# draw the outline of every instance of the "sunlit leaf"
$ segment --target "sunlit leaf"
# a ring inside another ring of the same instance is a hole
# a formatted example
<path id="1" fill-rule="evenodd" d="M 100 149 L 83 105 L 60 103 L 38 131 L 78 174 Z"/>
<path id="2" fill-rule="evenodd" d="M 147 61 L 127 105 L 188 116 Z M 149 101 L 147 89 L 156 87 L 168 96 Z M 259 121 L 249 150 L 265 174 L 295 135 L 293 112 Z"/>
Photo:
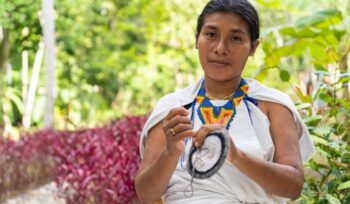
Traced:
<path id="1" fill-rule="evenodd" d="M 304 118 L 304 122 L 308 124 L 310 123 L 313 124 L 317 123 L 322 120 L 322 116 L 318 115 L 314 116 L 312 116 L 306 117 Z"/>
<path id="2" fill-rule="evenodd" d="M 330 194 L 328 194 L 327 193 L 326 198 L 330 203 L 331 204 L 340 204 L 342 203 L 338 200 L 340 199 L 338 199 L 332 195 Z"/>
<path id="3" fill-rule="evenodd" d="M 323 22 L 329 22 L 337 20 L 338 23 L 342 15 L 341 14 L 339 10 L 332 9 L 334 10 L 327 10 L 318 12 L 311 15 L 303 18 L 298 21 L 297 21 L 296 25 L 300 28 L 307 26 L 315 26 Z"/>
<path id="4" fill-rule="evenodd" d="M 343 190 L 349 188 L 350 188 L 350 180 L 345 182 L 344 182 L 340 184 L 338 188 L 339 190 Z"/>
<path id="5" fill-rule="evenodd" d="M 312 102 L 311 97 L 312 96 L 310 96 L 305 93 L 304 92 L 301 87 L 297 86 L 295 87 L 295 91 L 298 97 L 302 102 L 306 103 L 310 103 Z"/>
<path id="6" fill-rule="evenodd" d="M 301 110 L 306 109 L 311 107 L 311 104 L 309 103 L 302 103 L 297 105 L 296 104 L 296 108 L 299 110 Z"/>
<path id="7" fill-rule="evenodd" d="M 280 79 L 285 82 L 289 81 L 291 76 L 290 75 L 289 71 L 288 71 L 284 69 L 280 70 Z"/>
<path id="8" fill-rule="evenodd" d="M 320 137 L 316 136 L 313 135 L 312 137 L 313 141 L 315 141 L 317 143 L 325 145 L 328 145 L 328 141 Z"/>
<path id="9" fill-rule="evenodd" d="M 330 134 L 333 130 L 333 128 L 331 127 L 320 127 L 316 128 L 313 130 L 315 134 L 320 135 L 326 135 Z"/>
<path id="10" fill-rule="evenodd" d="M 319 64 L 315 63 L 317 64 L 314 64 L 314 68 L 315 67 L 317 71 L 322 71 L 327 72 L 328 71 L 323 65 Z"/>

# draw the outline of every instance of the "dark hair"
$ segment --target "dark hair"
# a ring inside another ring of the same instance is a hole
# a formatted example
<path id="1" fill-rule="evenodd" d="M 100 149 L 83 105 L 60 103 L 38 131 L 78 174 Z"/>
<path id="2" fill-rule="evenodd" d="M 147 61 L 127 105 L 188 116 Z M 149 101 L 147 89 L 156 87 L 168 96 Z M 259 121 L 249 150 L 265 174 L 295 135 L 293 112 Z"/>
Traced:
<path id="1" fill-rule="evenodd" d="M 259 17 L 257 12 L 255 8 L 246 0 L 210 0 L 206 5 L 201 13 L 198 18 L 197 25 L 196 33 L 195 38 L 196 36 L 196 43 L 198 40 L 198 38 L 204 23 L 206 17 L 216 12 L 227 13 L 235 14 L 240 16 L 248 25 L 250 37 L 251 39 L 251 43 L 253 43 L 259 38 L 260 32 L 260 26 Z"/>

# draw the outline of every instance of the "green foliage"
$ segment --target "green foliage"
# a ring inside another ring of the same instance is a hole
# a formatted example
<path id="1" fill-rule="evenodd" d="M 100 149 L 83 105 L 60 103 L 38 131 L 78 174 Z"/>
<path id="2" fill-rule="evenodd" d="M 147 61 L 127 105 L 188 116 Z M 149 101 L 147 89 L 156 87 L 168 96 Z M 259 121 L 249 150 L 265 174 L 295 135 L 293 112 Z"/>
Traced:
<path id="1" fill-rule="evenodd" d="M 265 59 L 265 67 L 275 67 L 279 68 L 281 73 L 280 75 L 282 80 L 289 79 L 286 76 L 286 70 L 281 67 L 288 67 L 288 70 L 293 71 L 298 71 L 292 68 L 295 67 L 306 68 L 311 69 L 304 60 L 311 61 L 310 65 L 315 64 L 328 64 L 337 60 L 336 55 L 337 44 L 345 34 L 348 25 L 343 25 L 343 18 L 341 12 L 337 10 L 323 10 L 300 19 L 291 25 L 283 25 L 269 29 L 265 36 L 267 43 L 263 45 L 263 49 L 266 54 Z M 276 43 L 274 39 L 278 38 Z"/>
<path id="2" fill-rule="evenodd" d="M 56 36 L 57 42 L 56 93 L 55 120 L 58 128 L 77 128 L 78 126 L 91 125 L 128 114 L 144 114 L 149 112 L 155 103 L 162 96 L 174 90 L 176 86 L 184 86 L 193 81 L 197 74 L 198 64 L 194 42 L 195 19 L 192 13 L 198 13 L 204 2 L 178 1 L 154 1 L 146 0 L 116 1 L 108 0 L 104 1 L 86 0 L 68 1 L 56 1 Z M 11 29 L 11 50 L 9 62 L 12 66 L 13 79 L 11 84 L 5 85 L 21 91 L 23 83 L 21 79 L 22 67 L 22 51 L 29 50 L 29 65 L 33 64 L 35 53 L 42 38 L 41 29 L 39 22 L 40 2 L 23 1 L 9 2 L 0 3 L 0 29 Z M 45 70 L 42 69 L 35 106 L 42 108 L 35 112 L 38 119 L 34 125 L 40 127 L 43 115 L 44 77 Z M 1 119 L 0 126 L 5 122 Z M 23 116 L 19 114 L 19 120 Z"/>
<path id="3" fill-rule="evenodd" d="M 301 17 L 291 24 L 281 25 L 270 29 L 263 35 L 267 43 L 263 43 L 263 49 L 266 54 L 262 68 L 256 78 L 264 78 L 270 70 L 263 67 L 278 68 L 281 81 L 291 81 L 291 72 L 298 72 L 309 78 L 304 88 L 299 86 L 294 90 L 300 102 L 298 106 L 309 129 L 316 146 L 317 151 L 313 158 L 306 165 L 306 181 L 302 195 L 297 201 L 304 203 L 350 203 L 350 144 L 350 103 L 349 86 L 350 78 L 348 67 L 350 48 L 350 35 L 348 31 L 350 26 L 348 14 L 338 9 L 328 9 L 315 12 L 311 15 Z M 306 70 L 312 70 L 312 75 L 307 76 Z"/>
<path id="4" fill-rule="evenodd" d="M 70 124 L 74 127 L 84 124 L 92 124 L 126 114 L 143 114 L 149 112 L 157 100 L 163 95 L 188 84 L 200 75 L 200 71 L 194 37 L 196 18 L 206 1 L 168 1 L 154 0 L 111 1 L 82 0 L 72 1 L 56 1 L 56 17 L 57 57 L 58 57 L 56 77 L 57 81 L 56 111 L 55 115 L 59 128 Z M 257 0 L 255 4 L 260 12 L 263 27 L 262 42 L 254 60 L 249 62 L 244 76 L 252 76 L 270 85 L 282 89 L 288 89 L 290 84 L 281 82 L 297 82 L 299 73 L 316 68 L 320 69 L 335 57 L 337 43 L 348 29 L 349 18 L 345 12 L 350 6 L 340 8 L 336 5 L 346 5 L 346 0 L 311 2 L 289 0 L 285 1 Z M 0 26 L 4 29 L 11 29 L 11 47 L 10 62 L 13 68 L 13 73 L 20 76 L 22 64 L 22 50 L 29 50 L 29 64 L 32 64 L 41 37 L 41 28 L 39 22 L 40 2 L 16 0 L 16 2 L 0 0 Z M 309 12 L 319 8 L 321 4 L 330 9 L 309 14 Z M 21 85 L 20 77 L 11 86 L 20 89 Z M 39 89 L 43 89 L 44 81 L 39 84 Z M 299 15 L 304 17 L 296 20 Z M 39 92 L 38 98 L 44 93 Z M 42 113 L 36 117 L 42 118 Z"/>
<path id="5" fill-rule="evenodd" d="M 323 82 L 315 95 L 311 98 L 311 104 L 320 106 L 316 110 L 310 105 L 304 105 L 301 109 L 305 114 L 305 121 L 308 126 L 313 139 L 316 145 L 317 151 L 313 158 L 309 162 L 306 166 L 307 178 L 302 196 L 299 200 L 303 203 L 350 203 L 350 171 L 349 167 L 350 163 L 350 119 L 350 104 L 349 95 L 344 95 L 350 80 L 348 76 L 338 78 L 337 83 Z M 310 101 L 304 101 L 304 104 L 310 104 Z"/>
<path id="6" fill-rule="evenodd" d="M 41 38 L 42 31 L 40 25 L 38 14 L 40 9 L 41 4 L 40 1 L 30 0 L 18 0 L 14 1 L 0 0 L 0 27 L 1 27 L 10 31 L 10 37 L 12 46 L 11 53 L 11 63 L 14 68 L 18 68 L 21 67 L 21 57 L 20 53 L 24 50 L 28 50 L 35 51 Z"/>
<path id="7" fill-rule="evenodd" d="M 279 76 L 282 81 L 287 81 L 297 83 L 301 74 L 312 71 L 316 64 L 323 65 L 331 63 L 336 60 L 338 44 L 344 36 L 348 33 L 349 28 L 349 14 L 350 8 L 348 3 L 344 0 L 331 1 L 325 0 L 314 2 L 316 1 L 271 1 L 259 0 L 257 5 L 259 12 L 264 11 L 262 22 L 263 27 L 262 32 L 262 41 L 260 44 L 264 54 L 261 56 L 265 59 L 259 63 L 259 69 L 254 73 L 254 77 L 265 82 L 269 85 L 284 89 L 289 87 L 283 84 L 276 85 L 275 80 L 265 80 L 268 79 L 275 79 Z M 289 78 L 287 72 L 292 73 Z M 336 5 L 338 5 L 345 5 L 342 7 Z"/>
<path id="8" fill-rule="evenodd" d="M 300 102 L 297 106 L 303 115 L 304 120 L 308 127 L 316 146 L 317 152 L 311 160 L 305 165 L 306 181 L 302 195 L 296 202 L 303 203 L 350 203 L 350 123 L 349 68 L 350 36 L 349 5 L 344 1 L 322 1 L 330 5 L 318 11 L 313 10 L 313 14 L 304 14 L 308 7 L 318 8 L 309 1 L 305 4 L 288 1 L 268 1 L 260 0 L 258 6 L 270 14 L 271 21 L 266 21 L 272 25 L 267 29 L 263 30 L 261 46 L 264 52 L 260 68 L 255 74 L 256 79 L 264 80 L 278 76 L 281 80 L 295 83 L 300 81 L 300 75 L 304 82 L 295 88 L 296 97 Z M 288 16 L 283 10 L 294 11 L 293 16 Z M 331 4 L 345 5 L 341 8 Z"/>
<path id="9" fill-rule="evenodd" d="M 70 118 L 72 124 L 79 124 L 83 122 L 94 123 L 127 114 L 144 114 L 150 111 L 157 100 L 166 93 L 173 91 L 176 85 L 183 86 L 190 82 L 176 78 L 186 78 L 187 74 L 195 75 L 198 64 L 194 48 L 194 35 L 195 19 L 191 16 L 198 7 L 198 3 L 185 1 L 139 1 L 135 0 L 122 2 L 106 1 L 99 3 L 92 1 L 57 1 L 57 8 L 58 15 L 57 24 L 57 39 L 60 52 L 58 52 L 59 62 L 58 76 L 59 80 L 58 89 L 62 90 L 58 96 L 58 110 L 63 118 Z M 76 114 L 76 119 L 70 116 Z"/>
<path id="10" fill-rule="evenodd" d="M 5 89 L 4 88 L 3 97 L 0 98 L 0 105 L 1 103 L 0 112 L 0 117 L 7 121 L 11 124 L 18 124 L 22 121 L 19 120 L 21 119 L 20 115 L 23 114 L 22 103 L 22 99 L 21 101 L 19 90 L 9 87 Z"/>

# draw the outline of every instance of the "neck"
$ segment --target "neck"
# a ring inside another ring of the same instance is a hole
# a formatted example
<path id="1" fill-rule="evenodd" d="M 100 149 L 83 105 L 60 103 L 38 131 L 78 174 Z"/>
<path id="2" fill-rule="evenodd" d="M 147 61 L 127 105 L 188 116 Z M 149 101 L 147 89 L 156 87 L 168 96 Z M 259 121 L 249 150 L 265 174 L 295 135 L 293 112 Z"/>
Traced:
<path id="1" fill-rule="evenodd" d="M 210 79 L 207 77 L 205 77 L 205 87 L 207 96 L 213 99 L 223 99 L 232 94 L 239 86 L 241 79 L 241 77 L 235 78 L 231 80 L 225 81 L 218 81 Z"/>

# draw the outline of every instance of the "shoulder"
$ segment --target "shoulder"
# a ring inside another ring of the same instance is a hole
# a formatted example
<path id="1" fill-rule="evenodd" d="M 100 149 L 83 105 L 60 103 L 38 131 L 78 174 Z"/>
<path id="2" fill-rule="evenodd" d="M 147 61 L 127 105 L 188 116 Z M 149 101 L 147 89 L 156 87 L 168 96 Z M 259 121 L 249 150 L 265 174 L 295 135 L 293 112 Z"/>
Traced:
<path id="1" fill-rule="evenodd" d="M 280 118 L 292 116 L 296 109 L 294 103 L 288 94 L 285 93 L 274 88 L 268 87 L 258 81 L 251 79 L 246 79 L 249 85 L 249 90 L 248 95 L 253 98 L 258 100 L 258 106 L 261 111 L 268 117 L 270 121 L 275 118 Z"/>
<path id="2" fill-rule="evenodd" d="M 168 113 L 171 109 L 189 104 L 193 101 L 197 93 L 200 86 L 200 81 L 202 80 L 198 80 L 197 82 L 190 85 L 182 89 L 177 90 L 162 97 L 157 103 L 154 107 L 153 110 L 145 124 L 141 134 L 140 144 L 140 148 L 141 156 L 143 155 L 144 143 L 150 129 L 157 125 Z"/>
<path id="3" fill-rule="evenodd" d="M 248 96 L 253 98 L 259 100 L 259 103 L 265 103 L 260 101 L 265 101 L 266 104 L 276 105 L 277 107 L 277 104 L 284 106 L 285 106 L 289 109 L 294 109 L 294 103 L 291 99 L 289 95 L 285 93 L 274 88 L 268 87 L 257 81 L 253 79 L 246 79 L 249 85 L 249 89 Z"/>
<path id="4" fill-rule="evenodd" d="M 288 115 L 293 115 L 290 109 L 284 105 L 282 105 L 282 104 L 269 101 L 259 100 L 258 105 L 259 109 L 268 117 L 270 121 L 274 117 L 284 117 Z"/>

